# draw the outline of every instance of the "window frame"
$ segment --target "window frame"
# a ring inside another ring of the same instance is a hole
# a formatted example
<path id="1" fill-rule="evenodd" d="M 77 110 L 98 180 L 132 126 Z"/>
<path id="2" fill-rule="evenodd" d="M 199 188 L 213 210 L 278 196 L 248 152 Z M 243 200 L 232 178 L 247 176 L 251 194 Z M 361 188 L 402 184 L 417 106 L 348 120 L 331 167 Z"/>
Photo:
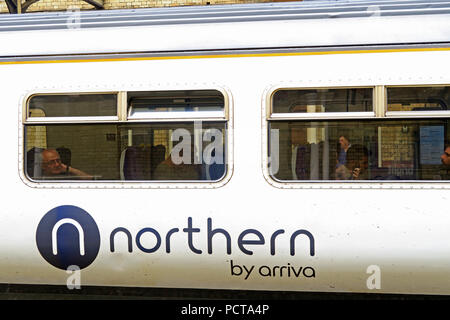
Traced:
<path id="1" fill-rule="evenodd" d="M 284 189 L 372 189 L 376 188 L 387 189 L 450 189 L 450 181 L 439 180 L 344 180 L 280 180 L 275 178 L 269 171 L 270 158 L 269 153 L 270 136 L 269 131 L 271 121 L 293 121 L 297 120 L 302 121 L 355 120 L 385 120 L 392 119 L 399 120 L 403 119 L 408 120 L 413 120 L 419 118 L 426 119 L 439 118 L 441 119 L 450 118 L 450 111 L 422 111 L 406 112 L 402 111 L 390 112 L 387 111 L 387 88 L 396 87 L 402 88 L 411 87 L 450 87 L 450 84 L 439 83 L 439 84 L 416 84 L 397 84 L 393 85 L 387 84 L 379 84 L 371 86 L 358 85 L 352 86 L 316 86 L 294 85 L 290 84 L 285 86 L 281 84 L 268 87 L 263 94 L 262 117 L 262 157 L 263 161 L 262 165 L 262 169 L 265 180 L 271 185 L 277 188 Z M 303 90 L 326 89 L 358 89 L 360 88 L 373 88 L 373 115 L 368 112 L 353 112 L 345 114 L 337 113 L 312 113 L 306 116 L 301 113 L 291 114 L 292 116 L 285 114 L 279 116 L 272 114 L 273 106 L 273 97 L 274 93 L 280 90 Z"/>
<path id="2" fill-rule="evenodd" d="M 149 189 L 172 188 L 176 189 L 183 188 L 189 189 L 208 188 L 219 188 L 228 183 L 233 173 L 233 100 L 231 92 L 227 88 L 220 86 L 201 86 L 193 85 L 185 87 L 171 86 L 154 88 L 154 87 L 125 90 L 105 90 L 91 91 L 87 90 L 76 92 L 72 90 L 62 91 L 35 90 L 24 95 L 22 99 L 19 118 L 20 133 L 19 138 L 19 171 L 21 179 L 26 185 L 35 188 L 75 188 L 79 189 L 102 188 L 130 188 Z M 131 180 L 35 180 L 27 175 L 25 158 L 26 138 L 25 129 L 27 125 L 81 124 L 88 125 L 106 123 L 120 125 L 140 123 L 171 123 L 178 122 L 193 123 L 197 121 L 210 122 L 223 122 L 225 126 L 224 143 L 224 155 L 226 166 L 226 173 L 221 179 L 213 181 L 207 180 L 169 180 L 165 181 L 157 180 L 136 181 Z M 128 117 L 128 108 L 127 93 L 136 91 L 147 92 L 165 91 L 169 92 L 184 91 L 202 91 L 211 90 L 218 91 L 224 97 L 224 117 L 193 117 L 191 111 L 191 117 L 177 117 L 134 119 Z M 117 94 L 117 116 L 61 117 L 28 117 L 29 102 L 32 97 L 43 95 L 68 95 L 71 94 Z"/>

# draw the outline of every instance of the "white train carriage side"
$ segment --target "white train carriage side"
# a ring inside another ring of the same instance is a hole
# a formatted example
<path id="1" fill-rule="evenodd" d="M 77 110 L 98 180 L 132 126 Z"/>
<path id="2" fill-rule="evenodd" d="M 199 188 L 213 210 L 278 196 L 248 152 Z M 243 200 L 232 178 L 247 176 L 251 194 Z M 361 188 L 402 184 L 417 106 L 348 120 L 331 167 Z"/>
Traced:
<path id="1" fill-rule="evenodd" d="M 450 176 L 446 167 L 450 151 L 446 146 L 450 133 L 450 3 L 446 1 L 308 2 L 87 12 L 44 13 L 0 16 L 0 79 L 2 94 L 2 200 L 0 204 L 0 284 L 67 286 L 68 269 L 78 273 L 81 286 L 244 290 L 261 291 L 386 293 L 450 295 L 450 218 L 446 210 L 450 195 Z"/>

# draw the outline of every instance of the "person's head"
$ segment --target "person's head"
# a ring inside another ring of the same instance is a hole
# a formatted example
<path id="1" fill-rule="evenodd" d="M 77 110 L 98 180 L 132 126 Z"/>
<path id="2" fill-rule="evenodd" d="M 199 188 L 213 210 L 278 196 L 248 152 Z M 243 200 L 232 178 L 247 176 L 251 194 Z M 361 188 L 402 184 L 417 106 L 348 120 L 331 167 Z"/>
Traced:
<path id="1" fill-rule="evenodd" d="M 46 176 L 55 175 L 60 174 L 61 170 L 61 159 L 59 154 L 56 150 L 52 149 L 47 149 L 41 152 L 41 166 L 42 174 Z"/>
<path id="2" fill-rule="evenodd" d="M 368 169 L 368 159 L 369 155 L 368 150 L 365 146 L 356 144 L 358 145 L 353 145 L 348 149 L 347 154 L 347 163 L 346 165 L 348 169 L 352 171 L 356 168 L 358 168 L 362 170 L 360 171 L 364 171 Z"/>
<path id="3" fill-rule="evenodd" d="M 339 138 L 339 142 L 341 149 L 343 149 L 347 151 L 347 150 L 349 147 L 350 143 L 348 139 L 343 135 L 342 134 Z"/>
<path id="4" fill-rule="evenodd" d="M 445 146 L 443 154 L 441 156 L 441 161 L 443 165 L 448 166 L 450 167 L 450 144 L 449 144 Z"/>

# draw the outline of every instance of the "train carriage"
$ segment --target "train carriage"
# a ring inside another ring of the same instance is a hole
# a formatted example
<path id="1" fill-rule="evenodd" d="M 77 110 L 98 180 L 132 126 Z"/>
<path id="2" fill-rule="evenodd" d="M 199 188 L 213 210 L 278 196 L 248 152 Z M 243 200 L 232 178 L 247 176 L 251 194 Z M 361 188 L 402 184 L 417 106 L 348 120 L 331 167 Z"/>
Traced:
<path id="1" fill-rule="evenodd" d="M 82 286 L 105 288 L 163 288 L 345 293 L 450 294 L 450 220 L 445 209 L 449 196 L 450 148 L 446 148 L 450 135 L 450 4 L 446 1 L 306 1 L 300 2 L 80 12 L 40 13 L 0 16 L 0 65 L 3 123 L 0 129 L 4 153 L 1 157 L 3 196 L 0 206 L 0 284 L 67 286 L 70 270 Z"/>

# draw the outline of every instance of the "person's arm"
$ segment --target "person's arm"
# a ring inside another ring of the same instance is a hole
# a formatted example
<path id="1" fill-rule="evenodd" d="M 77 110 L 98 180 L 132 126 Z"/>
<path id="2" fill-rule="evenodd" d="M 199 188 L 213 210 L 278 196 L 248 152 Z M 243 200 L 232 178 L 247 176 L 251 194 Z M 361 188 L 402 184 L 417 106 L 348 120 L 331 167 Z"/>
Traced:
<path id="1" fill-rule="evenodd" d="M 64 165 L 63 164 L 66 174 L 76 176 L 84 180 L 92 180 L 93 178 L 93 176 L 86 173 L 80 170 L 70 166 Z"/>

